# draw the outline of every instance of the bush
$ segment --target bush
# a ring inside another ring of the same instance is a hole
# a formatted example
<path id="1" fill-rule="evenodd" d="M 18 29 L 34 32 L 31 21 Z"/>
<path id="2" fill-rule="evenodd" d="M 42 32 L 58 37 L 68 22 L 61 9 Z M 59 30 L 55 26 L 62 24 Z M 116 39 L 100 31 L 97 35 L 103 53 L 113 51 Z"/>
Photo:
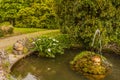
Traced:
<path id="1" fill-rule="evenodd" d="M 33 27 L 42 28 L 53 29 L 57 29 L 58 28 L 58 24 L 56 16 L 57 16 L 54 10 L 53 9 L 53 8 L 50 3 L 48 4 L 46 3 L 42 4 L 44 3 L 39 4 L 41 3 L 34 3 L 31 7 L 27 7 L 19 10 L 19 12 L 18 12 L 16 17 L 17 17 L 16 21 L 16 25 L 14 26 L 19 27 Z"/>
<path id="2" fill-rule="evenodd" d="M 59 40 L 59 41 L 64 48 L 70 48 L 72 46 L 72 42 L 68 34 L 61 34 L 54 37 L 58 40 Z"/>
<path id="3" fill-rule="evenodd" d="M 13 26 L 18 27 L 29 27 L 27 28 L 31 27 L 40 28 L 57 29 L 59 25 L 59 24 L 57 16 L 56 11 L 57 10 L 55 0 L 43 0 L 45 1 L 39 0 L 35 1 L 33 0 L 29 0 L 25 1 L 27 0 L 20 1 L 22 0 L 15 1 L 17 0 L 13 1 L 7 0 L 8 1 L 1 0 L 0 3 L 0 22 L 9 21 Z"/>
<path id="4" fill-rule="evenodd" d="M 119 35 L 120 35 L 118 31 L 119 31 L 120 23 L 120 16 L 119 18 L 120 13 L 118 9 L 120 9 L 118 1 L 104 0 L 72 0 L 61 0 L 61 1 L 58 6 L 59 7 L 58 12 L 58 14 L 61 20 L 61 26 L 62 24 L 61 31 L 61 32 L 70 34 L 71 35 L 71 39 L 78 43 L 80 43 L 84 44 L 82 45 L 87 47 L 91 45 L 92 39 L 96 30 L 96 29 L 100 29 L 103 41 L 105 44 L 111 41 L 115 41 L 119 43 L 120 42 Z"/>
<path id="5" fill-rule="evenodd" d="M 58 43 L 60 42 L 54 38 L 44 37 L 40 37 L 42 38 L 37 38 L 39 39 L 35 40 L 35 42 L 33 42 L 34 46 L 34 50 L 33 48 L 34 51 L 38 51 L 40 56 L 47 57 L 56 58 L 54 57 L 58 54 L 63 54 L 64 52 L 64 50 L 61 44 L 62 43 Z"/>
<path id="6" fill-rule="evenodd" d="M 11 23 L 6 22 L 5 23 L 1 23 L 0 26 L 0 36 L 4 36 L 4 35 L 13 33 L 13 26 L 9 24 Z"/>
<path id="7" fill-rule="evenodd" d="M 2 30 L 0 30 L 0 37 L 4 36 L 4 34 Z"/>
<path id="8" fill-rule="evenodd" d="M 3 32 L 5 34 L 9 34 L 13 33 L 13 28 L 10 24 L 9 26 L 1 26 L 0 28 Z"/>

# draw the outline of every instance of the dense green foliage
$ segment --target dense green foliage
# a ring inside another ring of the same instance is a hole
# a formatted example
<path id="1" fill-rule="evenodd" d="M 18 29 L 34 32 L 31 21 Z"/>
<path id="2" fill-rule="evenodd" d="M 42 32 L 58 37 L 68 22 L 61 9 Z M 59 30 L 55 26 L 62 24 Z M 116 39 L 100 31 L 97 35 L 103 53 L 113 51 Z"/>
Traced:
<path id="1" fill-rule="evenodd" d="M 56 15 L 52 7 L 53 5 L 54 4 L 50 4 L 50 5 L 46 3 L 47 4 L 40 3 L 42 4 L 38 3 L 34 3 L 30 6 L 32 7 L 26 7 L 20 10 L 19 11 L 17 14 L 17 18 L 16 27 L 32 27 L 45 28 L 49 28 L 47 29 L 53 28 L 51 29 L 59 28 L 57 26 Z M 48 2 L 49 4 L 49 1 Z"/>
<path id="2" fill-rule="evenodd" d="M 0 5 L 0 18 L 1 18 L 0 22 L 9 21 L 13 26 L 20 27 L 31 27 L 55 29 L 60 27 L 62 33 L 66 33 L 70 35 L 72 41 L 74 41 L 81 44 L 81 43 L 85 46 L 90 46 L 94 34 L 96 30 L 96 29 L 100 29 L 102 37 L 104 43 L 102 44 L 113 41 L 119 43 L 120 43 L 120 0 L 1 0 Z"/>
<path id="3" fill-rule="evenodd" d="M 55 36 L 55 39 L 59 40 L 59 41 L 64 48 L 70 48 L 72 44 L 72 42 L 68 34 L 62 34 Z"/>
<path id="4" fill-rule="evenodd" d="M 59 54 L 63 54 L 64 53 L 64 49 L 66 48 L 70 48 L 71 44 L 70 45 L 71 41 L 69 41 L 69 36 L 66 34 L 61 34 L 55 33 L 58 35 L 53 34 L 51 35 L 53 36 L 49 35 L 38 37 L 35 39 L 30 40 L 32 41 L 32 42 L 31 46 L 29 43 L 30 47 L 29 48 L 35 51 L 38 51 L 40 53 L 37 55 L 45 57 L 50 57 L 54 58 L 55 56 Z M 28 44 L 28 41 L 27 42 Z"/>
<path id="5" fill-rule="evenodd" d="M 4 35 L 13 33 L 13 31 L 14 29 L 12 25 L 6 22 L 5 22 L 1 24 L 0 25 L 0 37 L 4 36 Z"/>
<path id="6" fill-rule="evenodd" d="M 73 40 L 80 42 L 78 43 L 83 43 L 83 45 L 90 45 L 92 41 L 92 39 L 96 29 L 100 29 L 104 42 L 115 41 L 120 43 L 120 24 L 120 0 L 71 0 L 61 0 L 61 2 L 59 2 L 58 14 L 62 20 L 61 21 L 62 25 L 61 30 L 63 33 L 67 33 L 70 34 L 71 38 L 73 38 Z"/>
<path id="7" fill-rule="evenodd" d="M 62 43 L 58 43 L 60 42 L 54 38 L 44 37 L 40 37 L 42 38 L 37 38 L 39 39 L 35 40 L 35 42 L 33 42 L 34 46 L 34 51 L 38 51 L 40 56 L 46 57 L 50 57 L 54 58 L 56 55 L 57 54 L 63 54 L 64 52 L 63 46 L 60 44 Z"/>
<path id="8" fill-rule="evenodd" d="M 0 22 L 8 21 L 13 25 L 17 27 L 36 27 L 43 28 L 47 28 L 51 29 L 50 28 L 54 29 L 58 28 L 57 24 L 58 26 L 57 15 L 55 14 L 54 5 L 54 0 L 43 0 L 45 1 L 39 0 L 29 0 L 25 1 L 21 0 L 2 0 L 0 3 L 0 17 L 2 20 Z"/>

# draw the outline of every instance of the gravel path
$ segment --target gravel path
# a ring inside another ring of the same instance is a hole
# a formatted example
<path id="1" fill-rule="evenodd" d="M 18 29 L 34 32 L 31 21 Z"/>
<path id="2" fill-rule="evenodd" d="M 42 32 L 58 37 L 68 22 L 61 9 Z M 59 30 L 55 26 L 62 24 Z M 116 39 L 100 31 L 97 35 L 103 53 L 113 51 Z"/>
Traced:
<path id="1" fill-rule="evenodd" d="M 5 39 L 0 39 L 0 49 L 6 48 L 6 47 L 14 44 L 17 40 L 22 39 L 29 38 L 41 35 L 52 32 L 55 32 L 59 30 L 45 30 L 47 31 L 42 31 L 38 32 L 25 34 L 11 37 L 3 38 Z"/>

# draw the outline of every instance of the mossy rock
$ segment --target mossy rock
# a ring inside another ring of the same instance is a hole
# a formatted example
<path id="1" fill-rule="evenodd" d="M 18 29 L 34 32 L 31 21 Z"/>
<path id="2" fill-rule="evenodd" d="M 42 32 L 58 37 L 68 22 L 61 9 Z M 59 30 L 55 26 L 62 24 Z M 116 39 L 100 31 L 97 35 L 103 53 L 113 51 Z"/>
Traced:
<path id="1" fill-rule="evenodd" d="M 106 58 L 100 55 L 93 52 L 87 51 L 83 51 L 85 52 L 82 52 L 76 56 L 75 57 L 73 60 L 72 62 L 71 60 L 71 65 L 72 69 L 78 72 L 82 73 L 95 74 L 99 75 L 107 73 L 111 66 L 111 65 L 107 60 Z"/>
<path id="2" fill-rule="evenodd" d="M 12 34 L 14 29 L 14 27 L 8 22 L 2 22 L 4 23 L 0 23 L 0 37 L 1 37 L 7 34 Z"/>
<path id="3" fill-rule="evenodd" d="M 7 25 L 2 25 L 4 26 L 0 26 L 0 30 L 3 31 L 3 34 L 9 34 L 13 33 L 13 26 L 11 25 L 5 26 Z"/>

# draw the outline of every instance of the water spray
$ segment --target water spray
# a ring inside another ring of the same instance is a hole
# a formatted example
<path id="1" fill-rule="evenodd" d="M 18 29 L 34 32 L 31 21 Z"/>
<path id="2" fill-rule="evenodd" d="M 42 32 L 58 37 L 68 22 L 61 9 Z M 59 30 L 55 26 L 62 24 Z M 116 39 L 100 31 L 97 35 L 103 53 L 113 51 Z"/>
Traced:
<path id="1" fill-rule="evenodd" d="M 101 49 L 102 51 L 101 39 L 101 34 L 99 29 L 98 28 L 95 32 L 91 46 L 93 47 L 95 42 L 96 37 L 98 34 L 99 42 L 98 40 L 99 46 L 99 52 L 102 56 Z"/>

